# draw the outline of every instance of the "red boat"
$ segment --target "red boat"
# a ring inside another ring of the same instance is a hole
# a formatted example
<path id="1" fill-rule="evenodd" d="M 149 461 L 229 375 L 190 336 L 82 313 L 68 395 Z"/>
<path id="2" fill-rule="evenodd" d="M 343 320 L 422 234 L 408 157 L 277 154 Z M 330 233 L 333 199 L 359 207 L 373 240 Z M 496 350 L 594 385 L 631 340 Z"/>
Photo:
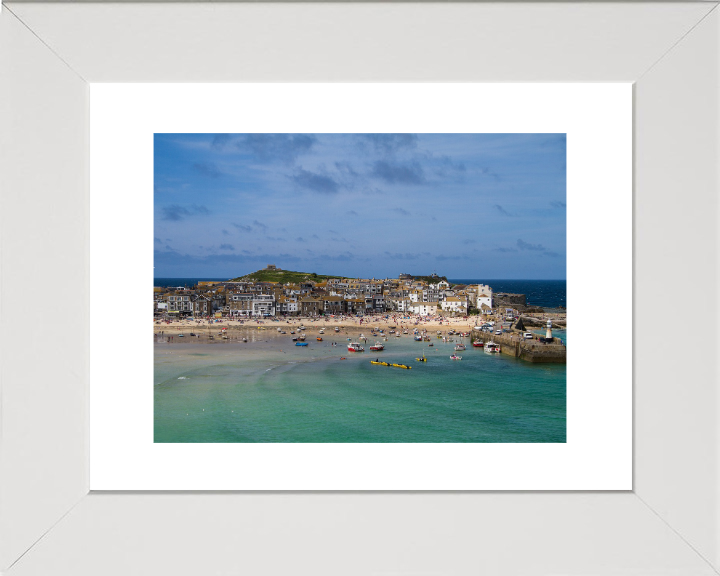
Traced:
<path id="1" fill-rule="evenodd" d="M 372 346 L 370 346 L 370 350 L 373 351 L 380 351 L 384 350 L 384 345 L 378 342 L 377 342 Z"/>
<path id="2" fill-rule="evenodd" d="M 484 345 L 482 341 L 477 340 L 475 341 L 474 341 L 472 345 L 475 347 L 483 347 Z"/>
<path id="3" fill-rule="evenodd" d="M 352 342 L 348 344 L 348 351 L 351 352 L 364 352 L 364 348 L 358 343 L 352 343 Z"/>

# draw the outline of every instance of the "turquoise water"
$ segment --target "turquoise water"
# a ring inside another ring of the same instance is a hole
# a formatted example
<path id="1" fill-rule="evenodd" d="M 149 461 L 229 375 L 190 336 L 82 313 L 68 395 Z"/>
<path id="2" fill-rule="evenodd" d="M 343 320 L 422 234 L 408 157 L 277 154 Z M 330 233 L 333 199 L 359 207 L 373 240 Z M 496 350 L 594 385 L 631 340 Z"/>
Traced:
<path id="1" fill-rule="evenodd" d="M 155 343 L 155 442 L 366 442 L 566 442 L 566 366 L 533 364 L 502 355 L 490 355 L 471 347 L 467 338 L 461 361 L 449 360 L 455 345 L 435 340 L 433 348 L 410 337 L 390 338 L 384 352 L 347 353 L 345 340 L 337 339 L 338 347 L 312 341 L 307 348 L 296 347 L 288 339 L 267 337 L 267 341 L 202 344 L 188 343 Z M 377 357 L 390 362 L 412 364 L 412 371 L 369 364 L 370 360 Z M 428 358 L 427 364 L 414 361 L 423 351 Z"/>

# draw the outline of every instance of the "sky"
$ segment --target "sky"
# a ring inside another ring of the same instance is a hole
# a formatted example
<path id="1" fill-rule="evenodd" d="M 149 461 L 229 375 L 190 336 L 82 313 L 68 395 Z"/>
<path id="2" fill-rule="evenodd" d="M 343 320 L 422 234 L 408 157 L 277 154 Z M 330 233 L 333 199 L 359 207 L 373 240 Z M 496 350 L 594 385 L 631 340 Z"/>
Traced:
<path id="1" fill-rule="evenodd" d="M 154 134 L 154 249 L 155 277 L 235 278 L 272 264 L 284 269 L 350 277 L 381 278 L 435 273 L 453 279 L 566 279 L 566 138 L 565 134 Z"/>

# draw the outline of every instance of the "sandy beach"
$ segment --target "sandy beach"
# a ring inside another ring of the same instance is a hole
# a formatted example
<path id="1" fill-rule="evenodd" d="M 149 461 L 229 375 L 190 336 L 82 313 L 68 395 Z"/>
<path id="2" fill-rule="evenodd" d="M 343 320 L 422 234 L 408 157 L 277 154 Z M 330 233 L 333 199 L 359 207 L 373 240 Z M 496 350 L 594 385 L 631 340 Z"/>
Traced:
<path id="1" fill-rule="evenodd" d="M 338 316 L 336 317 L 306 318 L 299 317 L 258 320 L 235 320 L 225 319 L 154 321 L 153 330 L 155 335 L 172 335 L 182 333 L 187 335 L 191 332 L 205 336 L 212 335 L 216 336 L 225 329 L 230 337 L 240 337 L 244 334 L 263 332 L 264 337 L 282 334 L 278 330 L 286 332 L 285 337 L 302 325 L 305 329 L 305 334 L 317 337 L 320 329 L 325 329 L 324 339 L 330 339 L 336 335 L 350 336 L 364 334 L 369 337 L 373 328 L 386 330 L 395 329 L 408 329 L 409 334 L 404 336 L 411 336 L 414 329 L 445 332 L 451 330 L 468 332 L 478 323 L 489 321 L 502 322 L 501 317 L 435 317 L 431 318 L 395 316 L 383 317 L 376 316 L 359 318 Z M 565 326 L 565 314 L 533 314 L 534 319 L 544 320 L 549 317 Z M 334 331 L 335 327 L 339 327 L 339 334 Z"/>

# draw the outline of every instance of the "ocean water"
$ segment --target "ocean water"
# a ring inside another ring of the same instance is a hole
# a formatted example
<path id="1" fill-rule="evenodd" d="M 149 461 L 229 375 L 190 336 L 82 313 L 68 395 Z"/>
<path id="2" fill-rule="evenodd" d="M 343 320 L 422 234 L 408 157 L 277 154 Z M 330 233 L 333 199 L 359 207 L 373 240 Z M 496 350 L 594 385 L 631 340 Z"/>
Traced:
<path id="1" fill-rule="evenodd" d="M 433 338 L 433 348 L 408 336 L 389 339 L 383 352 L 347 353 L 347 340 L 337 337 L 338 347 L 329 346 L 333 336 L 321 343 L 312 340 L 307 348 L 296 347 L 289 337 L 264 336 L 261 331 L 250 342 L 222 341 L 212 344 L 155 342 L 155 370 L 154 397 L 156 442 L 254 442 L 340 442 L 354 443 L 415 442 L 549 443 L 566 442 L 566 365 L 533 364 L 502 355 L 491 355 L 471 346 L 467 338 L 461 361 L 449 360 L 455 345 Z M 375 358 L 413 365 L 412 371 L 373 365 L 368 362 Z M 429 358 L 426 364 L 414 361 L 422 352 Z"/>

